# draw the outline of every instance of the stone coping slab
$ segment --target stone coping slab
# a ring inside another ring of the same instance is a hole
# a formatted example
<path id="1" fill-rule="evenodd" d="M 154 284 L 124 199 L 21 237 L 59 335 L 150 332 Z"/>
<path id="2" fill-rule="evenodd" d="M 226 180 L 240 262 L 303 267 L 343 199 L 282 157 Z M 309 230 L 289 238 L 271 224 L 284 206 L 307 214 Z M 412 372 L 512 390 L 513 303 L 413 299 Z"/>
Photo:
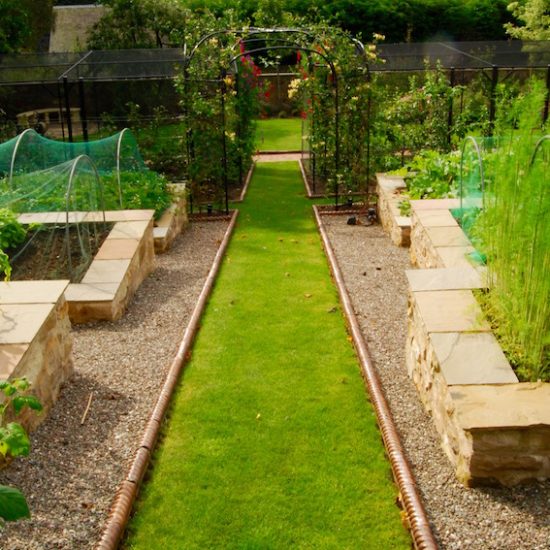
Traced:
<path id="1" fill-rule="evenodd" d="M 13 281 L 0 283 L 0 304 L 47 304 L 56 303 L 60 296 L 65 290 L 69 284 L 69 280 L 50 280 L 46 281 Z"/>
<path id="2" fill-rule="evenodd" d="M 506 384 L 518 382 L 517 377 L 510 366 L 493 334 L 489 332 L 469 333 L 433 333 L 429 335 L 442 372 L 447 385 L 482 384 Z"/>
<path id="3" fill-rule="evenodd" d="M 118 282 L 112 283 L 101 283 L 88 283 L 70 284 L 65 293 L 66 298 L 68 302 L 112 302 L 116 295 L 117 291 L 120 286 Z"/>
<path id="4" fill-rule="evenodd" d="M 154 268 L 153 211 L 146 211 L 150 217 L 145 220 L 126 220 L 116 222 L 114 226 L 98 252 L 80 283 L 70 284 L 66 292 L 70 318 L 73 323 L 82 323 L 101 320 L 117 320 L 123 315 L 135 292 L 141 283 Z"/>
<path id="5" fill-rule="evenodd" d="M 13 344 L 30 343 L 51 313 L 54 308 L 54 303 L 39 304 L 35 303 L 27 304 L 2 304 L 0 308 L 0 344 Z"/>
<path id="6" fill-rule="evenodd" d="M 415 292 L 428 291 L 478 289 L 485 288 L 486 269 L 484 267 L 476 268 L 470 265 L 464 266 L 451 268 L 425 269 L 407 270 L 406 274 L 411 291 Z"/>
<path id="7" fill-rule="evenodd" d="M 461 207 L 460 206 L 460 199 L 450 198 L 446 199 L 433 199 L 411 200 L 411 209 L 420 211 L 421 210 L 449 210 Z"/>
<path id="8" fill-rule="evenodd" d="M 167 186 L 175 201 L 168 207 L 156 223 L 153 230 L 155 247 L 155 253 L 163 253 L 169 249 L 176 238 L 184 229 L 188 225 L 187 202 L 187 187 L 185 183 L 172 183 Z"/>
<path id="9" fill-rule="evenodd" d="M 485 332 L 490 331 L 490 327 L 471 291 L 467 290 L 442 290 L 440 291 L 427 291 L 414 293 L 415 303 L 428 333 L 441 332 Z"/>
<path id="10" fill-rule="evenodd" d="M 513 384 L 453 386 L 450 391 L 460 425 L 463 429 L 470 430 L 489 428 L 524 428 L 544 426 L 550 427 L 550 384 L 544 383 L 519 383 Z M 546 450 L 550 450 L 550 439 L 545 442 Z"/>

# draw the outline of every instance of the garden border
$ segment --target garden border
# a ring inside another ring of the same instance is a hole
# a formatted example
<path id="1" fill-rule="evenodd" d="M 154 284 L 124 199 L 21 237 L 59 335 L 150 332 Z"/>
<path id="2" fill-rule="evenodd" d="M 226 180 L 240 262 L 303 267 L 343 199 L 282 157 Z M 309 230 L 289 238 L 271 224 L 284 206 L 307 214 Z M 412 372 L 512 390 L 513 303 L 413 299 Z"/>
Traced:
<path id="1" fill-rule="evenodd" d="M 471 265 L 466 254 L 474 250 L 466 236 L 449 211 L 449 199 L 427 201 L 412 201 L 411 263 L 421 268 L 406 271 L 409 282 L 408 334 L 406 348 L 407 370 L 416 387 L 422 402 L 438 432 L 442 445 L 459 481 L 468 486 L 494 484 L 509 486 L 540 478 L 548 478 L 550 471 L 550 454 L 548 448 L 550 433 L 550 415 L 543 405 L 550 395 L 550 383 L 518 382 L 471 290 L 485 287 L 485 270 Z M 480 365 L 477 358 L 484 358 Z"/>
<path id="2" fill-rule="evenodd" d="M 126 477 L 120 484 L 112 504 L 101 539 L 97 545 L 95 550 L 116 550 L 123 535 L 142 481 L 150 461 L 164 417 L 169 406 L 171 397 L 177 385 L 182 371 L 190 357 L 191 351 L 195 336 L 199 329 L 199 324 L 234 230 L 239 211 L 235 210 L 231 216 L 231 220 L 226 231 L 184 334 L 176 355 L 171 364 L 162 388 L 145 429 L 140 443 Z"/>
<path id="3" fill-rule="evenodd" d="M 380 382 L 373 365 L 367 345 L 363 336 L 356 316 L 336 257 L 321 219 L 321 215 L 317 206 L 313 204 L 313 209 L 317 225 L 333 278 L 336 284 L 348 327 L 351 334 L 360 363 L 363 377 L 376 414 L 382 437 L 390 462 L 395 479 L 400 492 L 400 498 L 404 506 L 415 548 L 436 550 L 438 547 L 434 537 L 411 470 L 406 457 L 388 405 L 384 396 Z"/>

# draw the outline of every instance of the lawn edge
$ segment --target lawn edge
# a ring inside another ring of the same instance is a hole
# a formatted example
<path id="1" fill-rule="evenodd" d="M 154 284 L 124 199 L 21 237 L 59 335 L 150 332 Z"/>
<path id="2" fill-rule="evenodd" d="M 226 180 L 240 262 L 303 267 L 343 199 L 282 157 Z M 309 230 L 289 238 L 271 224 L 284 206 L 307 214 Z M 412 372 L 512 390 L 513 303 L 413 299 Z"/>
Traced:
<path id="1" fill-rule="evenodd" d="M 216 255 L 176 354 L 171 364 L 156 403 L 145 429 L 140 443 L 126 477 L 119 485 L 111 506 L 101 538 L 95 550 L 116 550 L 128 523 L 133 506 L 138 494 L 141 482 L 147 469 L 153 453 L 160 429 L 172 395 L 177 386 L 182 371 L 190 357 L 191 350 L 200 325 L 200 321 L 211 293 L 235 227 L 239 211 L 235 210 Z"/>
<path id="2" fill-rule="evenodd" d="M 312 205 L 318 230 L 321 236 L 323 247 L 329 264 L 332 277 L 337 287 L 340 300 L 346 319 L 346 323 L 359 359 L 364 382 L 374 408 L 384 444 L 399 491 L 399 497 L 404 508 L 415 548 L 436 550 L 438 547 L 431 529 L 426 512 L 417 488 L 415 480 L 407 460 L 385 396 L 356 316 L 335 254 L 322 221 L 320 212 L 316 205 Z"/>

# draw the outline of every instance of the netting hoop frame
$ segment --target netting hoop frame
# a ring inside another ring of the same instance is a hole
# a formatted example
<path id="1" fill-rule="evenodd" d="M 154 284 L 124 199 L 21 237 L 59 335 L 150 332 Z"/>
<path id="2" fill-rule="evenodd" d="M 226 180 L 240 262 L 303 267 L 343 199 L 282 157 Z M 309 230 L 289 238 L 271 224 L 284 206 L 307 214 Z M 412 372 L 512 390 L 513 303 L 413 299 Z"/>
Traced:
<path id="1" fill-rule="evenodd" d="M 82 154 L 72 160 L 71 169 L 69 175 L 69 179 L 66 190 L 65 201 L 66 206 L 65 211 L 65 237 L 67 249 L 67 254 L 69 269 L 72 276 L 73 272 L 72 259 L 70 244 L 70 220 L 69 222 L 71 192 L 73 188 L 73 181 L 77 166 L 82 161 L 87 162 L 92 169 L 100 194 L 100 206 L 103 218 L 103 224 L 106 224 L 105 208 L 103 190 L 103 185 L 96 166 L 92 159 L 89 156 Z M 78 223 L 74 224 L 78 227 Z"/>
<path id="2" fill-rule="evenodd" d="M 529 164 L 529 170 L 533 167 L 538 151 L 541 149 L 542 145 L 545 141 L 550 141 L 550 134 L 546 134 L 539 139 L 535 145 Z"/>
<path id="3" fill-rule="evenodd" d="M 15 165 L 15 160 L 19 146 L 23 138 L 28 134 L 36 134 L 38 135 L 36 131 L 32 128 L 28 128 L 18 135 L 12 154 L 12 157 L 10 163 L 10 169 L 8 182 L 10 186 L 12 185 L 13 173 Z"/>

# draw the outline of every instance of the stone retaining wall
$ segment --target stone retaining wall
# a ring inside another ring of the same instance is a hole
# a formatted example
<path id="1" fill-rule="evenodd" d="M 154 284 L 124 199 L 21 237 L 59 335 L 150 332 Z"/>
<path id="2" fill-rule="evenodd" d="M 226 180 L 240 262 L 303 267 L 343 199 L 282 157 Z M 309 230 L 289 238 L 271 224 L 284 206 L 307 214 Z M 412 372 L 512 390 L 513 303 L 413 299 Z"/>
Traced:
<path id="1" fill-rule="evenodd" d="M 73 372 L 72 353 L 72 337 L 67 305 L 64 294 L 69 281 L 21 281 L 21 282 L 0 282 L 0 379 L 27 378 L 31 385 L 31 391 L 42 403 L 44 411 L 40 414 L 27 410 L 16 419 L 28 430 L 32 430 L 47 417 L 49 411 L 57 399 L 62 385 L 67 381 Z"/>
<path id="2" fill-rule="evenodd" d="M 442 200 L 439 210 L 436 203 L 424 209 L 413 206 L 411 251 L 419 265 L 443 267 L 407 271 L 409 283 L 408 337 L 406 351 L 407 369 L 417 387 L 426 410 L 430 413 L 441 437 L 443 447 L 454 467 L 459 480 L 466 485 L 493 484 L 513 485 L 525 481 L 550 477 L 550 384 L 519 383 L 484 317 L 472 291 L 484 287 L 484 269 L 470 265 L 465 255 L 471 248 L 458 233 L 461 229 L 449 220 L 448 204 Z M 452 255 L 446 251 L 455 249 Z"/>
<path id="3" fill-rule="evenodd" d="M 409 216 L 402 216 L 398 205 L 402 202 L 403 198 L 398 191 L 406 187 L 404 179 L 399 176 L 389 176 L 385 174 L 377 174 L 377 190 L 378 200 L 377 207 L 379 220 L 395 245 L 406 247 L 410 245 L 411 220 Z"/>

